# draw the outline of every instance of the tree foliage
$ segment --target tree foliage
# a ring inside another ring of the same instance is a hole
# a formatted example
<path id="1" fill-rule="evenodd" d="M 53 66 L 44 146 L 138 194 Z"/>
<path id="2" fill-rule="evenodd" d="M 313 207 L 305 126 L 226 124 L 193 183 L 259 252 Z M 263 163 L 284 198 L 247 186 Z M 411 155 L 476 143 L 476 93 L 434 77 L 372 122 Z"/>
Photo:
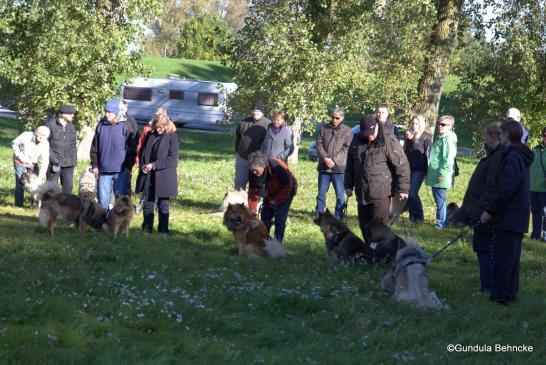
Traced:
<path id="1" fill-rule="evenodd" d="M 485 1 L 475 13 L 476 33 L 482 46 L 488 49 L 482 56 L 474 67 L 464 69 L 461 75 L 460 90 L 456 96 L 464 112 L 464 116 L 469 126 L 481 127 L 486 121 L 502 119 L 508 108 L 513 107 L 520 109 L 524 123 L 530 131 L 531 139 L 537 140 L 546 118 L 546 2 L 542 0 L 518 0 L 502 2 Z M 486 21 L 480 16 L 488 10 L 494 16 Z M 482 35 L 488 30 L 492 33 L 487 41 Z"/>
<path id="2" fill-rule="evenodd" d="M 0 50 L 3 64 L 0 72 L 16 89 L 16 100 L 13 106 L 19 117 L 29 126 L 42 123 L 44 118 L 56 110 L 61 103 L 70 103 L 76 105 L 78 112 L 75 125 L 80 126 L 95 122 L 105 100 L 117 94 L 116 75 L 134 75 L 144 73 L 138 54 L 127 51 L 129 46 L 138 44 L 144 25 L 143 20 L 151 17 L 157 9 L 156 0 L 113 0 L 109 1 L 33 0 L 22 1 L 12 0 L 4 3 L 2 7 L 2 31 L 3 46 Z"/>
<path id="3" fill-rule="evenodd" d="M 177 56 L 182 58 L 208 60 L 226 60 L 229 54 L 228 50 L 231 39 L 232 33 L 227 23 L 225 22 L 216 14 L 207 14 L 195 16 L 185 23 L 181 31 L 180 37 L 177 43 Z"/>

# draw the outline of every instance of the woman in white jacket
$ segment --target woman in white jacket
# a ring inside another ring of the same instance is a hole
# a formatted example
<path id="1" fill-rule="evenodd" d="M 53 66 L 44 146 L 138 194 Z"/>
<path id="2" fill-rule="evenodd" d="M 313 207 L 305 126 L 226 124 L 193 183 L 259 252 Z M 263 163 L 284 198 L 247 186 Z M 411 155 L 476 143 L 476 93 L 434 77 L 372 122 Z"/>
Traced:
<path id="1" fill-rule="evenodd" d="M 44 126 L 40 126 L 33 132 L 24 132 L 12 141 L 13 156 L 13 160 L 16 178 L 15 193 L 15 206 L 19 207 L 23 207 L 24 195 L 24 188 L 20 180 L 23 173 L 28 172 L 32 172 L 38 175 L 40 180 L 45 181 L 49 162 L 49 147 L 48 138 L 51 130 Z"/>

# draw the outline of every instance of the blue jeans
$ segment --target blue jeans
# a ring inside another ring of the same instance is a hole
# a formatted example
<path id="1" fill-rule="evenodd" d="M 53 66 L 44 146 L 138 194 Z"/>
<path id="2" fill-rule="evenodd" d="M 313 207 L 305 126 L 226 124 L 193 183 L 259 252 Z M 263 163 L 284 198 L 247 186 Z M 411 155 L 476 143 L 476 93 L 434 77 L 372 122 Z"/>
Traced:
<path id="1" fill-rule="evenodd" d="M 275 232 L 274 236 L 278 241 L 282 243 L 286 226 L 286 222 L 288 215 L 289 208 L 292 202 L 294 196 L 293 192 L 282 204 L 278 206 L 273 210 L 270 206 L 270 202 L 266 200 L 263 204 L 261 210 L 261 219 L 269 230 L 271 226 L 271 220 L 275 217 Z"/>
<path id="2" fill-rule="evenodd" d="M 114 190 L 116 193 L 116 195 L 123 195 L 127 196 L 131 195 L 131 175 L 130 171 L 125 170 L 121 172 L 120 172 L 118 176 L 118 178 L 114 183 Z"/>
<path id="3" fill-rule="evenodd" d="M 418 221 L 422 222 L 424 219 L 424 214 L 423 210 L 422 203 L 419 197 L 419 191 L 425 176 L 427 172 L 423 171 L 411 171 L 410 180 L 410 186 L 408 202 L 408 206 L 410 218 L 413 221 Z"/>
<path id="4" fill-rule="evenodd" d="M 20 180 L 22 175 L 27 172 L 32 172 L 38 174 L 38 168 L 28 168 L 20 164 L 14 163 L 15 175 L 15 179 L 16 179 L 15 183 L 14 200 L 14 205 L 18 207 L 24 207 L 24 187 Z"/>
<path id="5" fill-rule="evenodd" d="M 336 204 L 334 213 L 337 218 L 342 219 L 343 217 L 343 210 L 345 202 L 344 189 L 344 173 L 333 173 L 323 172 L 319 171 L 318 182 L 318 189 L 317 202 L 315 210 L 315 214 L 317 215 L 324 212 L 326 205 L 326 194 L 329 190 L 330 182 L 331 182 L 334 188 L 336 196 Z"/>
<path id="6" fill-rule="evenodd" d="M 113 190 L 115 195 L 123 195 L 125 181 L 122 177 L 120 180 L 120 173 L 105 173 L 101 172 L 99 175 L 98 192 L 98 199 L 100 204 L 103 209 L 107 212 L 109 211 L 110 197 Z"/>
<path id="7" fill-rule="evenodd" d="M 447 205 L 446 200 L 447 188 L 438 188 L 432 187 L 432 192 L 436 205 L 436 223 L 435 227 L 440 229 L 447 228 L 448 224 L 447 217 Z"/>

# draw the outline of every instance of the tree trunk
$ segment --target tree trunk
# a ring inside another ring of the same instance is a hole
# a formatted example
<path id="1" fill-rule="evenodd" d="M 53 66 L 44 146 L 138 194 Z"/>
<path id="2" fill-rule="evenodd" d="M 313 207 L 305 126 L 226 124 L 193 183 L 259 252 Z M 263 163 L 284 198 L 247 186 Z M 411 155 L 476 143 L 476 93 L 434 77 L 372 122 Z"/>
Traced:
<path id="1" fill-rule="evenodd" d="M 289 127 L 292 131 L 293 132 L 294 144 L 294 150 L 293 154 L 289 156 L 288 160 L 288 164 L 290 165 L 294 165 L 298 163 L 299 145 L 301 140 L 302 128 L 302 118 L 298 117 L 296 117 L 294 121 Z"/>
<path id="2" fill-rule="evenodd" d="M 419 82 L 418 87 L 419 100 L 414 110 L 416 114 L 421 114 L 425 116 L 427 122 L 427 126 L 430 131 L 434 130 L 435 121 L 438 115 L 439 104 L 442 94 L 442 89 L 445 75 L 448 70 L 451 55 L 456 45 L 457 30 L 459 21 L 459 16 L 465 0 L 439 0 L 436 2 L 437 8 L 437 21 L 432 29 L 428 49 L 427 56 L 425 60 L 424 71 Z"/>

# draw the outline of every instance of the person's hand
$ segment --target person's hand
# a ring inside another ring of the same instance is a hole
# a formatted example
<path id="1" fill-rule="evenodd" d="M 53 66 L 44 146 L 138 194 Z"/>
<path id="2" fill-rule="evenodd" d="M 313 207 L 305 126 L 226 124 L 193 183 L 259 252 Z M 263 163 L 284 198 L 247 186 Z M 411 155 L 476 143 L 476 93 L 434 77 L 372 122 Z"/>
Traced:
<path id="1" fill-rule="evenodd" d="M 405 136 L 408 140 L 412 140 L 414 138 L 414 134 L 410 131 L 409 130 L 405 133 Z"/>
<path id="2" fill-rule="evenodd" d="M 407 200 L 409 196 L 408 194 L 403 193 L 399 193 L 399 200 L 402 201 Z"/>
<path id="3" fill-rule="evenodd" d="M 487 223 L 491 221 L 492 220 L 492 216 L 486 211 L 484 211 L 481 216 L 480 219 L 479 223 Z"/>
<path id="4" fill-rule="evenodd" d="M 335 162 L 330 158 L 325 158 L 324 161 L 327 167 L 329 168 L 333 168 L 335 166 Z"/>
<path id="5" fill-rule="evenodd" d="M 99 169 L 97 167 L 93 167 L 92 170 L 92 172 L 96 179 L 97 177 L 98 179 L 99 173 Z"/>
<path id="6" fill-rule="evenodd" d="M 443 176 L 439 176 L 438 178 L 438 182 L 441 183 L 445 180 L 444 179 Z"/>
<path id="7" fill-rule="evenodd" d="M 351 197 L 352 195 L 352 189 L 345 189 L 345 194 L 347 197 Z"/>
<path id="8" fill-rule="evenodd" d="M 149 164 L 143 165 L 141 168 L 141 169 L 144 174 L 148 174 L 152 169 L 152 165 L 151 163 Z"/>

